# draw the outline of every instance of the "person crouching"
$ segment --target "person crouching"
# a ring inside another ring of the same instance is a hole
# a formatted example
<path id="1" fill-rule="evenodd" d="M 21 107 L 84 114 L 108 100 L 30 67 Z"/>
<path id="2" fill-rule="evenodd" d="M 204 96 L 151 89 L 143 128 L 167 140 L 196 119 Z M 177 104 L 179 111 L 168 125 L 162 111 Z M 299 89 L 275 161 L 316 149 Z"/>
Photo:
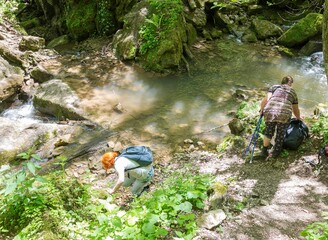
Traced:
<path id="1" fill-rule="evenodd" d="M 152 164 L 145 166 L 140 166 L 137 162 L 122 156 L 119 156 L 120 152 L 114 151 L 116 152 L 108 152 L 103 155 L 101 159 L 103 167 L 106 171 L 106 172 L 110 169 L 114 167 L 115 170 L 118 175 L 118 178 L 114 187 L 109 190 L 109 193 L 112 194 L 116 192 L 122 185 L 125 187 L 131 187 L 131 191 L 133 195 L 139 197 L 143 191 L 145 187 L 149 185 L 154 175 L 154 172 Z"/>

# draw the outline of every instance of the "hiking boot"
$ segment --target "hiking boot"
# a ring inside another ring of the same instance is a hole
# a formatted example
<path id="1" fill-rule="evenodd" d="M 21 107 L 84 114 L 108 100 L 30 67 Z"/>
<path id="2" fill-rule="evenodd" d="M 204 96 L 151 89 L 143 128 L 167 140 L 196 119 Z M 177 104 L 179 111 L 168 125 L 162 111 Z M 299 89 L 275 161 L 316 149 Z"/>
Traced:
<path id="1" fill-rule="evenodd" d="M 268 147 L 263 147 L 261 151 L 260 157 L 264 158 L 264 159 L 268 157 L 269 156 Z"/>
<path id="2" fill-rule="evenodd" d="M 143 192 L 148 191 L 146 192 L 150 191 L 150 186 L 148 185 L 146 186 L 142 189 L 142 191 L 136 196 L 139 197 Z"/>

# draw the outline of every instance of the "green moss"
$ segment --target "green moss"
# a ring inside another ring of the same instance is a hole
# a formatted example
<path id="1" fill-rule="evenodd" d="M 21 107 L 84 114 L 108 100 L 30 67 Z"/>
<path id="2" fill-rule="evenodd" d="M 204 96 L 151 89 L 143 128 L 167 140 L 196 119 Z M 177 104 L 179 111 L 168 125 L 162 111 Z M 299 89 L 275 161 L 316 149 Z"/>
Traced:
<path id="1" fill-rule="evenodd" d="M 84 0 L 75 5 L 73 5 L 67 14 L 67 20 L 66 22 L 68 31 L 75 39 L 80 40 L 85 39 L 96 31 L 96 26 L 95 22 L 96 14 L 96 3 L 97 2 Z"/>
<path id="2" fill-rule="evenodd" d="M 108 35 L 113 34 L 116 30 L 116 26 L 115 17 L 113 13 L 111 2 L 110 0 L 98 0 L 97 12 L 96 21 L 97 30 L 98 34 L 103 35 Z"/>
<path id="3" fill-rule="evenodd" d="M 323 14 L 311 13 L 306 16 L 306 17 L 302 19 L 282 35 L 278 40 L 279 43 L 285 46 L 289 47 L 293 47 L 297 45 L 301 44 L 307 41 L 309 38 L 321 33 L 322 30 Z"/>
<path id="4" fill-rule="evenodd" d="M 0 165 L 8 164 L 10 162 L 15 159 L 16 155 L 17 155 L 17 151 L 2 151 L 0 154 Z"/>
<path id="5" fill-rule="evenodd" d="M 215 190 L 214 191 L 214 195 L 217 196 L 222 196 L 220 197 L 224 196 L 228 189 L 226 185 L 220 182 L 215 182 L 211 187 L 211 189 Z"/>
<path id="6" fill-rule="evenodd" d="M 160 72 L 162 72 L 167 69 L 171 69 L 179 66 L 183 52 L 183 44 L 188 41 L 186 27 L 182 18 L 182 2 L 178 0 L 171 1 L 167 0 L 163 1 L 156 1 L 150 0 L 150 13 L 139 33 L 141 42 L 140 47 L 140 58 L 143 67 L 149 70 Z M 190 40 L 192 43 L 192 33 L 190 36 Z"/>

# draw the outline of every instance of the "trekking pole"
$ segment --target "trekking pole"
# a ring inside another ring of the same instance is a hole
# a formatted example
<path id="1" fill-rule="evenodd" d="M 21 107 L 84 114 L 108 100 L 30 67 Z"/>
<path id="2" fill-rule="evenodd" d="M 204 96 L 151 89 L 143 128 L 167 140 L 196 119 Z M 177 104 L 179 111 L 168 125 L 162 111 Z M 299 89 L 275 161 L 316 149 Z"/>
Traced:
<path id="1" fill-rule="evenodd" d="M 246 147 L 245 160 L 246 162 L 246 158 L 249 152 L 252 145 L 253 145 L 253 150 L 252 148 L 251 154 L 250 163 L 252 163 L 252 159 L 253 159 L 254 152 L 256 145 L 257 140 L 259 133 L 259 131 L 263 115 L 261 115 L 258 121 L 255 129 L 253 133 L 249 144 L 247 148 Z"/>

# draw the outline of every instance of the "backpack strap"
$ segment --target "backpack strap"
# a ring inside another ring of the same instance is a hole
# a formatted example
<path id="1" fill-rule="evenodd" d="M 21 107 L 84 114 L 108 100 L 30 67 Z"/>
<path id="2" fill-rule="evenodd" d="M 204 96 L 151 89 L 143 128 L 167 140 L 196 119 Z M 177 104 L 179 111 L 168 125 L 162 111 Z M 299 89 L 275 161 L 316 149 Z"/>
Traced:
<path id="1" fill-rule="evenodd" d="M 140 165 L 135 167 L 123 170 L 125 171 L 125 172 L 135 169 L 142 167 Z"/>

